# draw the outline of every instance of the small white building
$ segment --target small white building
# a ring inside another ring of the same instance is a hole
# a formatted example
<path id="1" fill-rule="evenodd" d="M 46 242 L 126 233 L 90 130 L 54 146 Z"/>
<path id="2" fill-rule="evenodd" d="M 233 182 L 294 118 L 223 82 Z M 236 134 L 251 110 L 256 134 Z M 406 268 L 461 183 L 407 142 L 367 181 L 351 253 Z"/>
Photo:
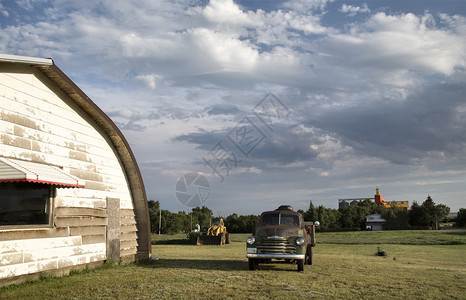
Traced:
<path id="1" fill-rule="evenodd" d="M 375 231 L 379 231 L 383 230 L 383 226 L 386 222 L 386 220 L 382 218 L 380 214 L 374 214 L 366 216 L 366 228 L 369 230 Z"/>
<path id="2" fill-rule="evenodd" d="M 125 138 L 116 126 L 54 63 L 52 59 L 44 59 L 0 54 L 0 285 L 18 282 L 45 274 L 65 274 L 74 268 L 97 265 L 107 260 L 118 261 L 131 261 L 149 258 L 151 250 L 148 206 L 141 174 L 133 154 Z"/>

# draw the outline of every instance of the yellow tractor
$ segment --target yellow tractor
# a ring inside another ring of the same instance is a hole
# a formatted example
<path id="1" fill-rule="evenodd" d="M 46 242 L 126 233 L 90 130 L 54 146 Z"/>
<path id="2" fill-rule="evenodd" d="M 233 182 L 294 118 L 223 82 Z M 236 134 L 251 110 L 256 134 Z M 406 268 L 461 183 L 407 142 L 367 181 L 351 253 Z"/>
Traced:
<path id="1" fill-rule="evenodd" d="M 210 221 L 210 226 L 206 234 L 200 235 L 197 240 L 197 245 L 221 245 L 228 244 L 232 241 L 230 235 L 227 231 L 222 218 L 211 218 Z"/>

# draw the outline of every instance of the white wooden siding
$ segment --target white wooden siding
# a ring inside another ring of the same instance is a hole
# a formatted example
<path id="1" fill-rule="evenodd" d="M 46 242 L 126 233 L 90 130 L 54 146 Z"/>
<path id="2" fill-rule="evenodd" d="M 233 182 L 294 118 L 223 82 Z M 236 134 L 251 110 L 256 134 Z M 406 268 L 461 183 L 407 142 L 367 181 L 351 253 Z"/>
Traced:
<path id="1" fill-rule="evenodd" d="M 121 208 L 133 208 L 127 181 L 112 149 L 97 128 L 92 126 L 89 121 L 76 112 L 76 108 L 65 102 L 66 96 L 59 92 L 54 93 L 40 80 L 34 74 L 8 73 L 0 73 L 0 144 L 0 155 L 16 158 L 36 161 L 60 166 L 74 175 L 86 181 L 87 189 L 100 191 L 104 192 L 91 195 L 92 198 L 112 197 L 121 199 Z M 65 197 L 67 192 L 63 190 Z"/>
<path id="2" fill-rule="evenodd" d="M 41 239 L 33 239 L 13 241 L 4 241 L 0 242 L 0 279 L 2 279 L 40 272 L 53 270 L 65 267 L 104 260 L 106 256 L 106 247 L 105 243 L 83 245 L 82 240 L 80 236 L 65 237 Z"/>

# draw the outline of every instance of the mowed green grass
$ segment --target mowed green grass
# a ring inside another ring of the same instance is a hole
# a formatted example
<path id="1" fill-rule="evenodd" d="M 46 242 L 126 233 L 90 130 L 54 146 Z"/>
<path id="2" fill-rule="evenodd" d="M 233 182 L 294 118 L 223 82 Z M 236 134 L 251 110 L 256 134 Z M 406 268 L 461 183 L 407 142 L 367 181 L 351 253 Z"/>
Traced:
<path id="1" fill-rule="evenodd" d="M 60 278 L 49 278 L 39 281 L 0 289 L 0 298 L 5 299 L 200 299 L 310 299 L 384 299 L 389 298 L 408 299 L 466 299 L 466 237 L 464 231 L 444 232 L 442 237 L 437 236 L 438 232 L 412 232 L 412 244 L 396 243 L 397 239 L 406 241 L 410 232 L 389 232 L 319 233 L 319 243 L 314 249 L 314 265 L 305 267 L 305 271 L 301 273 L 296 272 L 296 265 L 282 264 L 261 265 L 258 271 L 249 271 L 245 253 L 245 235 L 233 235 L 232 244 L 223 246 L 200 246 L 177 244 L 157 244 L 153 246 L 153 256 L 160 259 L 147 264 L 109 265 L 102 268 L 83 272 Z M 374 256 L 378 247 L 388 253 L 387 257 Z M 434 243 L 435 238 L 439 240 L 438 244 Z M 422 240 L 429 244 L 424 246 Z"/>

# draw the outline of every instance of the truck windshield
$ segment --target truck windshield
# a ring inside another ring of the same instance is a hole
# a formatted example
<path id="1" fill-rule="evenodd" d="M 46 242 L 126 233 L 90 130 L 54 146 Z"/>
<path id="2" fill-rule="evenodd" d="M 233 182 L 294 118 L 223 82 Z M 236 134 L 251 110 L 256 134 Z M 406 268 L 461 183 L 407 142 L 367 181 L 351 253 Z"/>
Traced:
<path id="1" fill-rule="evenodd" d="M 298 215 L 288 214 L 280 214 L 276 213 L 278 214 L 267 214 L 262 216 L 262 225 L 282 225 L 299 226 L 299 217 Z"/>
<path id="2" fill-rule="evenodd" d="M 211 224 L 212 226 L 217 225 L 217 226 L 220 225 L 220 219 L 212 219 Z"/>

